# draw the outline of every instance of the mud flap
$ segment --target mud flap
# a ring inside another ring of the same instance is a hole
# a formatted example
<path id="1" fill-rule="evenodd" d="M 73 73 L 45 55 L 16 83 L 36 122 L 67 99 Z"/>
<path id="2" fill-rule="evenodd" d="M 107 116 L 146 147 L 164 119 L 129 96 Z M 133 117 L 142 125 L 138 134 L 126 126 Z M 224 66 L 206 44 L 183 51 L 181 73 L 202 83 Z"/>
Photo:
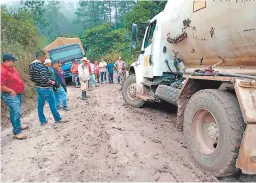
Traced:
<path id="1" fill-rule="evenodd" d="M 256 174 L 256 124 L 247 124 L 247 126 L 243 136 L 242 144 L 241 145 L 239 155 L 236 163 L 236 167 L 240 169 L 241 169 L 244 174 Z"/>

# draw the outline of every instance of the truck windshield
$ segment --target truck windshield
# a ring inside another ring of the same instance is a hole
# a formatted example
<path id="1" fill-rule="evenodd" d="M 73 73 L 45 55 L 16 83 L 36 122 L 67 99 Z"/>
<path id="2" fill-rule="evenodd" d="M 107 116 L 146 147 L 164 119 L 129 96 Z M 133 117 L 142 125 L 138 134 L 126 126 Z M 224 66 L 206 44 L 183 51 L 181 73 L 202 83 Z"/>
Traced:
<path id="1" fill-rule="evenodd" d="M 76 59 L 81 58 L 83 57 L 83 53 L 80 47 L 80 45 L 76 44 L 67 44 L 53 49 L 49 51 L 49 55 L 52 60 L 58 60 L 65 61 L 72 60 Z"/>
<path id="2" fill-rule="evenodd" d="M 147 35 L 145 39 L 144 46 L 144 48 L 146 48 L 152 43 L 153 35 L 154 31 L 156 27 L 156 21 L 152 22 L 149 26 L 147 33 Z"/>

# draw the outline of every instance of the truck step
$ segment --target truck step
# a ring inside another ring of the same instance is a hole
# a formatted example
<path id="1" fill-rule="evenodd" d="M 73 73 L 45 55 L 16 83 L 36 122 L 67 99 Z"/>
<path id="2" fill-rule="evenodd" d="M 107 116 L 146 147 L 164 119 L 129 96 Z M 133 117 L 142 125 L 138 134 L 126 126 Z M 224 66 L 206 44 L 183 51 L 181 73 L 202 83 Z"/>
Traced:
<path id="1" fill-rule="evenodd" d="M 156 88 L 155 96 L 159 98 L 160 99 L 177 106 L 178 104 L 178 98 L 180 91 L 181 90 L 170 86 L 163 85 L 159 85 L 157 89 Z"/>

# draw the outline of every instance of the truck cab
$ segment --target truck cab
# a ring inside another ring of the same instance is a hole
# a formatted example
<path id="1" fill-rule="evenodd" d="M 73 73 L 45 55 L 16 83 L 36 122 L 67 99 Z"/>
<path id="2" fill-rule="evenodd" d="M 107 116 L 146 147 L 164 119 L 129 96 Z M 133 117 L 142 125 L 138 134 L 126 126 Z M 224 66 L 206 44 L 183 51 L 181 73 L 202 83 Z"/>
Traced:
<path id="1" fill-rule="evenodd" d="M 62 64 L 62 68 L 65 74 L 65 79 L 67 80 L 71 78 L 72 76 L 70 70 L 75 59 L 81 59 L 84 55 L 79 44 L 65 44 L 65 45 L 54 48 L 49 51 L 49 56 L 52 61 L 60 61 Z"/>
<path id="2" fill-rule="evenodd" d="M 181 83 L 182 79 L 181 78 L 184 66 L 182 61 L 178 61 L 175 57 L 172 57 L 165 45 L 166 43 L 162 40 L 162 36 L 161 34 L 162 30 L 161 21 L 163 15 L 163 11 L 150 20 L 146 28 L 143 40 L 142 42 L 140 54 L 137 61 L 131 64 L 130 70 L 130 74 L 134 74 L 136 81 L 136 87 L 133 85 L 136 91 L 130 93 L 137 93 L 135 99 L 135 94 L 133 96 L 133 101 L 137 100 L 142 102 L 143 101 L 160 101 L 156 98 L 155 91 L 156 93 L 156 88 L 159 84 L 168 82 L 166 83 L 170 84 L 179 80 Z M 137 26 L 133 25 L 132 34 L 136 36 L 137 29 L 136 31 Z M 133 36 L 133 41 L 137 40 L 135 36 Z"/>

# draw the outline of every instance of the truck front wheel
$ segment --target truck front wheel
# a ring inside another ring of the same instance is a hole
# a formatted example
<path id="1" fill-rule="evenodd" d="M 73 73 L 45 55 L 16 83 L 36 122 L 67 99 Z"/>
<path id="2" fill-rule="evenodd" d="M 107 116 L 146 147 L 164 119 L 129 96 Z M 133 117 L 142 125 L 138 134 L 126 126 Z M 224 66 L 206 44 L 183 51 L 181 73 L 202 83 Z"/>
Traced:
<path id="1" fill-rule="evenodd" d="M 124 81 L 122 89 L 122 94 L 124 99 L 126 103 L 134 107 L 136 107 L 138 108 L 143 106 L 145 102 L 145 101 L 136 97 L 136 76 L 132 74 Z"/>
<path id="2" fill-rule="evenodd" d="M 234 95 L 225 91 L 208 89 L 199 91 L 193 95 L 189 101 L 184 114 L 184 134 L 190 151 L 197 164 L 198 164 L 205 170 L 210 172 L 217 177 L 230 175 L 234 174 L 237 170 L 235 166 L 236 160 L 238 156 L 240 146 L 243 132 L 245 126 L 238 102 Z"/>

